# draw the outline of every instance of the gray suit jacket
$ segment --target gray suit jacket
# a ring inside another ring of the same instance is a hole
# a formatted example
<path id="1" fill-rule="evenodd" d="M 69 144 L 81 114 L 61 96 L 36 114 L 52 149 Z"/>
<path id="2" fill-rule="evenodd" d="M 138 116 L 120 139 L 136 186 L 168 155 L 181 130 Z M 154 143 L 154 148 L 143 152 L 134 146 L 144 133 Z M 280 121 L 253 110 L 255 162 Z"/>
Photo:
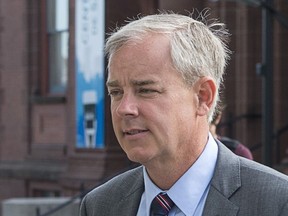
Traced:
<path id="1" fill-rule="evenodd" d="M 288 177 L 276 171 L 257 163 L 235 155 L 222 144 L 218 142 L 219 148 L 219 152 L 215 171 L 204 209 L 203 216 L 288 216 Z M 139 167 L 122 174 L 116 177 L 87 194 L 83 200 L 81 205 L 80 212 L 80 216 L 133 216 L 137 214 L 138 208 L 142 194 L 144 190 L 142 167 Z"/>

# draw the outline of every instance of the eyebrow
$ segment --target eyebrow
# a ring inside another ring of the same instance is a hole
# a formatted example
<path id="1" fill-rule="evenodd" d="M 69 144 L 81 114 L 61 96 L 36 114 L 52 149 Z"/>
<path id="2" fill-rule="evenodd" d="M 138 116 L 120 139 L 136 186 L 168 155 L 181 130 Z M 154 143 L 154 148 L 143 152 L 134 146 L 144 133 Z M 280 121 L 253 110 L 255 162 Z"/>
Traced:
<path id="1" fill-rule="evenodd" d="M 119 86 L 119 82 L 116 80 L 112 80 L 114 81 L 107 81 L 106 84 L 107 87 L 118 87 Z"/>
<path id="2" fill-rule="evenodd" d="M 156 84 L 157 82 L 153 80 L 132 80 L 130 83 L 134 86 L 142 86 Z M 113 80 L 111 81 L 107 81 L 106 84 L 107 87 L 117 87 L 119 86 L 119 82 L 117 80 Z"/>
<path id="3" fill-rule="evenodd" d="M 142 86 L 149 85 L 157 83 L 158 82 L 156 82 L 153 80 L 133 80 L 131 81 L 132 85 L 137 86 Z"/>

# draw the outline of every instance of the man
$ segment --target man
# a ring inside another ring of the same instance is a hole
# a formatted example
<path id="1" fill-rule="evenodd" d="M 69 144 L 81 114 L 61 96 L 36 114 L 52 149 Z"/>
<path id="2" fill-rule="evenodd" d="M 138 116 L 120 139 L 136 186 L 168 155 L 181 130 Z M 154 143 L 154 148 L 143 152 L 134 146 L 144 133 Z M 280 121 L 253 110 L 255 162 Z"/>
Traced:
<path id="1" fill-rule="evenodd" d="M 233 152 L 238 155 L 244 157 L 248 159 L 253 160 L 253 156 L 252 153 L 249 148 L 244 145 L 237 140 L 224 136 L 219 136 L 221 135 L 217 134 L 217 128 L 221 120 L 222 114 L 222 113 L 223 112 L 219 111 L 214 115 L 213 119 L 210 124 L 210 132 L 215 139 L 217 139 Z"/>
<path id="2" fill-rule="evenodd" d="M 107 86 L 111 101 L 111 110 L 113 127 L 118 141 L 130 160 L 143 165 L 116 177 L 87 194 L 81 203 L 80 216 L 115 216 L 183 215 L 226 216 L 255 216 L 288 215 L 288 177 L 269 168 L 233 154 L 223 144 L 214 140 L 209 131 L 209 125 L 218 100 L 218 93 L 229 52 L 224 43 L 228 34 L 223 24 L 215 23 L 207 25 L 190 17 L 174 14 L 160 14 L 147 16 L 131 22 L 111 35 L 106 44 L 106 49 L 108 56 L 108 75 Z"/>

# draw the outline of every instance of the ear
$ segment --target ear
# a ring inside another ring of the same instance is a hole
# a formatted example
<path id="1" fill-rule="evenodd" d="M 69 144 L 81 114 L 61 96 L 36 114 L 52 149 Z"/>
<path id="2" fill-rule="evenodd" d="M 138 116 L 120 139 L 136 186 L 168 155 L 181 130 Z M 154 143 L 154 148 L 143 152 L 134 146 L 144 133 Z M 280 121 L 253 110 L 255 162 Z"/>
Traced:
<path id="1" fill-rule="evenodd" d="M 210 77 L 201 77 L 196 83 L 196 85 L 195 85 L 198 98 L 198 102 L 197 113 L 200 117 L 201 116 L 207 115 L 212 106 L 216 96 L 217 89 L 215 81 Z"/>

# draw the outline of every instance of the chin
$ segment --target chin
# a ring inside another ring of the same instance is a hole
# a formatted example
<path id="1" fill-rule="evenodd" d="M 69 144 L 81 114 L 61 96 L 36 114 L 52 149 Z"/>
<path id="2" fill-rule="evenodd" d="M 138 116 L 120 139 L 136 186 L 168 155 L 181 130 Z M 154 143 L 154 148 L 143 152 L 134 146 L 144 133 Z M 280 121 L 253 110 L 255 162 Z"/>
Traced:
<path id="1" fill-rule="evenodd" d="M 135 155 L 127 154 L 128 159 L 133 162 L 140 163 L 142 164 L 143 158 L 139 156 Z"/>
<path id="2" fill-rule="evenodd" d="M 148 161 L 149 161 L 149 159 L 150 157 L 145 154 L 137 152 L 133 152 L 133 153 L 131 152 L 127 153 L 126 151 L 126 154 L 129 160 L 130 160 L 137 163 L 144 164 Z"/>

